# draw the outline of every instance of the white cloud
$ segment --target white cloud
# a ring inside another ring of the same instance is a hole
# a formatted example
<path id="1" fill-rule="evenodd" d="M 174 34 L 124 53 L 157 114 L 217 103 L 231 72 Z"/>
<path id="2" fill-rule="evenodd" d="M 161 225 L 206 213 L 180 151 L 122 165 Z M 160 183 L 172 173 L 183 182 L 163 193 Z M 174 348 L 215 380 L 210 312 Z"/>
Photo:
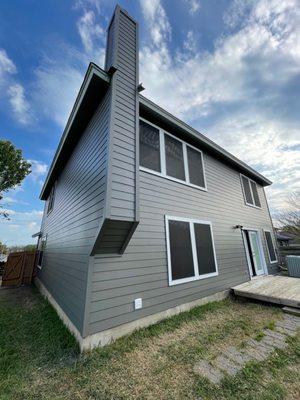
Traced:
<path id="1" fill-rule="evenodd" d="M 299 2 L 295 0 L 288 0 L 284 2 L 277 0 L 267 1 L 262 0 L 255 2 L 245 2 L 235 1 L 231 9 L 234 16 L 232 25 L 237 27 L 233 33 L 220 37 L 211 52 L 200 53 L 190 52 L 193 47 L 193 35 L 189 33 L 182 50 L 177 51 L 175 58 L 169 47 L 171 29 L 167 29 L 168 35 L 160 34 L 160 48 L 151 45 L 156 36 L 152 32 L 164 32 L 164 27 L 169 25 L 167 16 L 160 3 L 156 1 L 152 4 L 141 2 L 143 13 L 149 28 L 149 45 L 142 48 L 140 54 L 141 80 L 146 88 L 145 95 L 183 119 L 189 121 L 201 131 L 205 125 L 207 135 L 218 142 L 228 150 L 266 174 L 272 180 L 276 182 L 268 192 L 273 209 L 285 206 L 285 198 L 288 191 L 297 189 L 299 178 L 295 172 L 299 166 L 300 152 L 298 147 L 300 135 L 297 93 L 292 102 L 289 88 L 300 79 L 300 21 Z M 153 17 L 155 13 L 152 9 L 159 9 L 164 18 L 161 24 Z M 289 150 L 282 144 L 286 143 L 290 146 Z"/>
<path id="2" fill-rule="evenodd" d="M 193 31 L 189 30 L 187 33 L 186 38 L 183 43 L 183 48 L 189 52 L 195 52 L 197 48 L 197 41 L 195 35 Z"/>
<path id="3" fill-rule="evenodd" d="M 13 74 L 17 72 L 16 66 L 15 65 L 13 61 L 8 57 L 7 53 L 4 49 L 0 49 L 0 82 L 1 84 L 1 79 L 4 79 L 6 73 L 7 74 Z"/>
<path id="4" fill-rule="evenodd" d="M 200 9 L 201 5 L 199 0 L 185 0 L 185 1 L 187 4 L 188 9 L 190 14 L 193 15 Z"/>
<path id="5" fill-rule="evenodd" d="M 165 42 L 170 40 L 171 36 L 171 26 L 166 15 L 165 11 L 160 2 L 160 0 L 140 0 L 140 4 L 145 21 L 149 27 L 151 38 L 153 43 L 152 44 L 159 47 L 164 46 Z"/>
<path id="6" fill-rule="evenodd" d="M 8 99 L 9 103 L 16 118 L 18 122 L 22 124 L 28 124 L 31 120 L 30 111 L 30 107 L 28 102 L 25 96 L 25 91 L 23 86 L 19 83 L 16 80 L 13 76 L 17 73 L 17 69 L 15 64 L 9 57 L 4 49 L 0 49 L 0 87 L 1 89 L 0 94 L 0 98 Z"/>
<path id="7" fill-rule="evenodd" d="M 89 10 L 82 15 L 77 23 L 78 30 L 83 44 L 86 51 L 90 53 L 94 51 L 94 42 L 98 43 L 99 39 L 104 39 L 105 31 L 100 25 L 95 22 L 96 18 L 95 11 Z"/>
<path id="8" fill-rule="evenodd" d="M 29 159 L 28 161 L 31 165 L 31 172 L 29 176 L 30 177 L 35 181 L 39 181 L 44 177 L 46 173 L 48 168 L 47 164 L 44 163 L 36 160 Z"/>
<path id="9" fill-rule="evenodd" d="M 100 16 L 100 2 L 96 0 L 80 0 L 75 3 L 75 9 L 80 10 L 81 14 L 78 19 L 77 24 L 78 32 L 83 46 L 83 50 L 62 42 L 57 42 L 48 49 L 40 60 L 40 64 L 35 71 L 35 82 L 33 83 L 32 100 L 34 107 L 38 114 L 48 119 L 54 120 L 60 127 L 64 127 L 66 123 L 77 95 L 89 62 L 93 61 L 102 67 L 104 63 L 106 33 L 99 23 L 102 18 Z"/>
<path id="10" fill-rule="evenodd" d="M 23 124 L 27 124 L 31 120 L 30 113 L 30 106 L 28 102 L 25 97 L 25 93 L 24 89 L 22 85 L 18 83 L 15 83 L 9 87 L 7 92 L 8 94 L 10 103 L 12 107 L 12 109 L 18 121 Z"/>
<path id="11" fill-rule="evenodd" d="M 31 243 L 35 243 L 36 239 L 31 238 L 31 235 L 35 233 L 40 229 L 43 212 L 38 210 L 34 210 L 23 212 L 15 211 L 10 209 L 5 211 L 9 212 L 10 220 L 0 219 L 0 235 L 1 241 L 10 246 L 15 245 L 25 245 Z"/>

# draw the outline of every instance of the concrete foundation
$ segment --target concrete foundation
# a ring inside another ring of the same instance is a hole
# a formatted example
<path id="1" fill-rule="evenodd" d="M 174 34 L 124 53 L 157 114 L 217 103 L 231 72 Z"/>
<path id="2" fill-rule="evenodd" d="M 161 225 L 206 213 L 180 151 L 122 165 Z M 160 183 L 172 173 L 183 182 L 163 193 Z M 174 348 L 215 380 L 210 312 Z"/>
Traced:
<path id="1" fill-rule="evenodd" d="M 43 296 L 47 299 L 57 312 L 62 321 L 78 341 L 81 351 L 87 351 L 97 347 L 102 347 L 112 342 L 121 337 L 129 334 L 136 330 L 149 326 L 170 317 L 198 306 L 206 304 L 213 301 L 219 301 L 224 299 L 229 296 L 229 290 L 218 292 L 210 296 L 205 297 L 189 303 L 183 304 L 149 316 L 106 330 L 84 337 L 82 337 L 80 333 L 50 293 L 38 278 L 35 278 L 35 284 Z"/>

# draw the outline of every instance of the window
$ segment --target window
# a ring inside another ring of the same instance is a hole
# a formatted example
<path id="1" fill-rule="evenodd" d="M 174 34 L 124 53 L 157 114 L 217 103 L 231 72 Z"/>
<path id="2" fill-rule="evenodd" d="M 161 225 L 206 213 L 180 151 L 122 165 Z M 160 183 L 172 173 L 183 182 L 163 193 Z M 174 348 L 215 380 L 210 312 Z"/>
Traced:
<path id="1" fill-rule="evenodd" d="M 140 119 L 140 169 L 161 176 L 165 178 L 204 190 L 206 190 L 206 186 L 202 151 L 188 144 L 148 122 Z"/>
<path id="2" fill-rule="evenodd" d="M 42 269 L 43 257 L 46 246 L 46 236 L 39 238 L 38 247 L 37 264 L 38 268 Z"/>
<path id="3" fill-rule="evenodd" d="M 209 222 L 183 218 L 166 216 L 166 230 L 168 258 L 168 266 L 169 284 L 174 285 L 218 275 L 211 223 Z"/>
<path id="4" fill-rule="evenodd" d="M 256 183 L 254 181 L 243 175 L 241 175 L 241 179 L 242 185 L 245 201 L 246 204 L 254 207 L 261 208 L 261 205 L 259 197 Z"/>
<path id="5" fill-rule="evenodd" d="M 165 135 L 165 149 L 166 167 L 166 171 L 167 175 L 178 179 L 184 181 L 185 179 L 184 161 L 183 156 L 183 147 L 182 142 L 168 135 Z"/>
<path id="6" fill-rule="evenodd" d="M 189 146 L 187 146 L 187 153 L 188 163 L 189 175 L 190 183 L 200 187 L 205 187 L 206 185 L 205 184 L 203 166 L 202 153 L 196 150 Z"/>
<path id="7" fill-rule="evenodd" d="M 274 244 L 271 233 L 271 231 L 265 230 L 264 231 L 266 242 L 268 252 L 270 263 L 274 263 L 277 262 L 277 257 Z"/>
<path id="8" fill-rule="evenodd" d="M 161 172 L 160 157 L 160 143 L 159 130 L 148 124 L 143 121 L 140 121 L 140 162 L 143 167 L 148 168 L 155 171 Z"/>
<path id="9" fill-rule="evenodd" d="M 52 211 L 54 204 L 55 193 L 56 187 L 56 182 L 55 182 L 50 192 L 48 200 L 47 213 L 48 214 Z"/>

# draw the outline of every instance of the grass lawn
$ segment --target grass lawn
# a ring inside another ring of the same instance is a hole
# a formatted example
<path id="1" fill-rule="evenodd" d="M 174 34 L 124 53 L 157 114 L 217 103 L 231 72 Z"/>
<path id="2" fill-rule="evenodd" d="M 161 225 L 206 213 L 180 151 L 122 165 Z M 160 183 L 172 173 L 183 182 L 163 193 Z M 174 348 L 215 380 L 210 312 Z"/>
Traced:
<path id="1" fill-rule="evenodd" d="M 284 351 L 276 350 L 266 361 L 247 364 L 245 368 L 234 377 L 224 378 L 220 385 L 213 385 L 193 372 L 194 363 L 203 358 L 210 359 L 229 346 L 243 346 L 243 342 L 250 337 L 260 340 L 264 328 L 272 329 L 275 322 L 282 317 L 282 312 L 278 308 L 251 303 L 228 300 L 212 303 L 199 307 L 121 339 L 111 345 L 80 355 L 75 341 L 63 325 L 52 308 L 38 293 L 34 288 L 0 290 L 0 399 L 70 399 L 74 400 L 89 399 L 217 399 L 266 399 L 300 399 L 300 335 L 289 340 L 289 345 Z"/>

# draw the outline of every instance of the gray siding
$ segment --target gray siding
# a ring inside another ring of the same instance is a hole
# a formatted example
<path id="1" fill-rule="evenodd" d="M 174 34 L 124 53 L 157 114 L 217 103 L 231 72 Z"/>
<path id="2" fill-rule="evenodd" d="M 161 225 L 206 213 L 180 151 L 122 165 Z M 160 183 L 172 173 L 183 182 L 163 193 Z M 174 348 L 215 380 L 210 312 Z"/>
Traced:
<path id="1" fill-rule="evenodd" d="M 138 159 L 137 128 L 139 116 L 137 87 L 138 83 L 138 74 L 137 23 L 123 10 L 118 5 L 109 27 L 108 34 L 106 58 L 106 69 L 113 65 L 116 69 L 111 79 L 111 90 L 112 94 L 110 106 L 111 112 L 109 129 L 110 133 L 109 144 L 109 154 L 105 213 L 103 223 L 91 254 L 123 253 L 138 223 L 138 205 L 137 196 L 138 190 L 137 169 Z"/>
<path id="2" fill-rule="evenodd" d="M 112 83 L 113 96 L 112 97 L 112 106 L 111 139 L 110 190 L 108 218 L 119 220 L 131 221 L 135 221 L 136 213 L 136 161 L 137 157 L 136 144 L 136 126 L 138 118 L 137 95 L 138 74 L 137 25 L 123 10 L 117 7 L 114 18 L 109 30 L 109 42 L 113 46 L 108 51 L 109 62 L 116 66 L 117 70 L 113 76 Z M 110 39 L 112 30 L 114 33 L 114 37 Z"/>
<path id="3" fill-rule="evenodd" d="M 64 169 L 58 179 L 53 210 L 48 215 L 44 214 L 42 232 L 48 236 L 42 270 L 39 273 L 39 277 L 43 283 L 77 328 L 82 332 L 86 294 L 88 263 L 91 250 L 103 214 L 106 182 L 107 154 L 109 107 L 110 92 L 108 92 L 92 118 Z"/>
<path id="4" fill-rule="evenodd" d="M 245 227 L 260 229 L 267 264 L 268 260 L 265 242 L 262 233 L 263 228 L 272 228 L 262 187 L 258 186 L 259 196 L 263 209 L 256 209 L 245 205 L 241 186 L 239 173 L 204 153 L 204 159 L 208 191 L 206 192 L 147 173 L 140 171 L 140 223 L 123 256 L 119 257 L 99 255 L 95 256 L 92 274 L 91 301 L 89 313 L 87 335 L 113 327 L 211 294 L 248 280 L 249 275 L 241 231 L 232 228 L 239 223 Z M 188 217 L 211 221 L 212 223 L 219 272 L 219 276 L 168 287 L 165 223 L 164 215 Z M 143 297 L 143 308 L 137 311 L 133 310 L 133 300 L 138 297 Z"/>

